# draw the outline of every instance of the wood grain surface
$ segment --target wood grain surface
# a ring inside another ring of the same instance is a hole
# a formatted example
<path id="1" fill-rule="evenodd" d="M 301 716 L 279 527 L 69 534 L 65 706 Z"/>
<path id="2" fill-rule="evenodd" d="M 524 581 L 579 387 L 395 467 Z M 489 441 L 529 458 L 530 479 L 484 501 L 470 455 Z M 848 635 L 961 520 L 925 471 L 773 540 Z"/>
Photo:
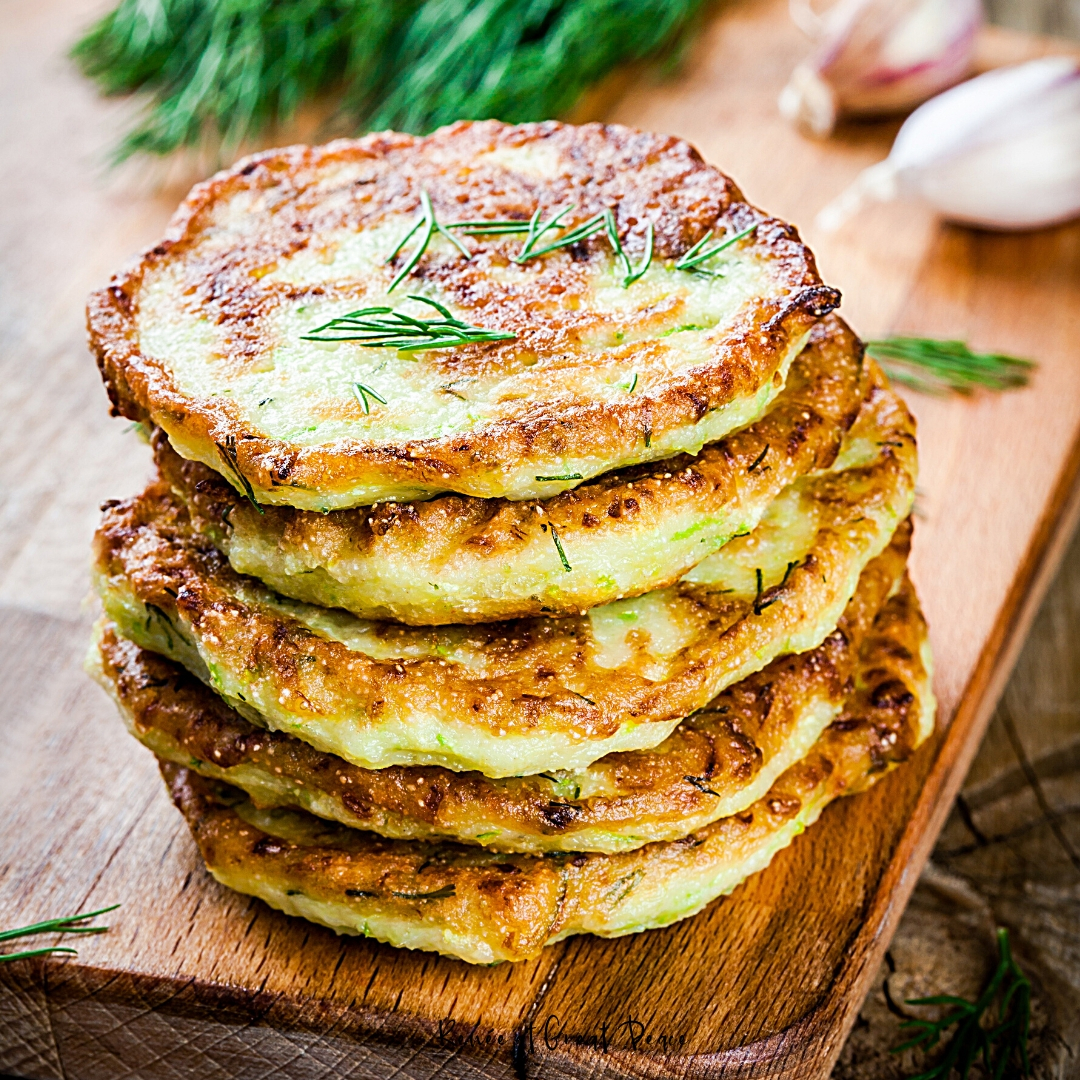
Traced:
<path id="1" fill-rule="evenodd" d="M 528 963 L 485 968 L 335 936 L 220 888 L 207 875 L 147 753 L 126 735 L 104 696 L 79 670 L 92 610 L 81 605 L 96 503 L 137 490 L 148 468 L 148 453 L 107 414 L 105 398 L 81 339 L 81 302 L 132 250 L 155 241 L 183 189 L 128 174 L 108 180 L 98 163 L 130 105 L 98 102 L 66 67 L 62 50 L 92 9 L 80 0 L 14 0 L 0 12 L 4 209 L 0 227 L 0 287 L 4 298 L 0 516 L 0 682 L 5 692 L 0 780 L 0 927 L 122 901 L 108 934 L 79 941 L 79 957 L 0 965 L 0 1069 L 16 1076 L 108 1080 L 130 1077 L 820 1077 L 828 1074 L 960 783 L 1078 508 L 1074 485 L 1080 464 L 1080 224 L 1016 237 L 946 227 L 910 205 L 869 209 L 836 237 L 816 235 L 813 215 L 863 167 L 885 155 L 896 124 L 850 125 L 828 143 L 811 143 L 790 132 L 775 115 L 775 94 L 806 47 L 775 0 L 729 4 L 709 23 L 677 80 L 658 85 L 635 77 L 616 100 L 594 100 L 610 119 L 683 135 L 740 182 L 751 200 L 800 225 L 857 330 L 870 337 L 890 330 L 963 337 L 972 345 L 1032 356 L 1041 364 L 1030 389 L 968 401 L 915 398 L 923 466 L 914 567 L 936 650 L 942 728 L 913 761 L 861 797 L 839 803 L 760 875 L 700 915 L 667 929 L 620 940 L 572 939 Z M 1034 54 L 1055 46 L 996 33 L 985 41 L 988 64 Z"/>

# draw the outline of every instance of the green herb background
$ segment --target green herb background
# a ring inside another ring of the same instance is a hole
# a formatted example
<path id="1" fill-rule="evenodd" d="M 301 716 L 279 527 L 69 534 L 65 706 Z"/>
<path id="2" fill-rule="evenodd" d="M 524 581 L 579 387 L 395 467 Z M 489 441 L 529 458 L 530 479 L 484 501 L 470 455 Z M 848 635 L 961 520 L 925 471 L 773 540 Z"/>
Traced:
<path id="1" fill-rule="evenodd" d="M 517 123 L 565 115 L 587 88 L 620 64 L 665 54 L 670 58 L 686 38 L 704 0 L 328 0 L 125 0 L 88 30 L 72 50 L 77 65 L 107 94 L 144 93 L 147 108 L 114 152 L 118 161 L 137 153 L 165 154 L 182 147 L 219 145 L 224 153 L 291 119 L 303 103 L 328 96 L 337 104 L 332 126 L 340 131 L 392 129 L 423 133 L 455 120 L 493 118 Z"/>

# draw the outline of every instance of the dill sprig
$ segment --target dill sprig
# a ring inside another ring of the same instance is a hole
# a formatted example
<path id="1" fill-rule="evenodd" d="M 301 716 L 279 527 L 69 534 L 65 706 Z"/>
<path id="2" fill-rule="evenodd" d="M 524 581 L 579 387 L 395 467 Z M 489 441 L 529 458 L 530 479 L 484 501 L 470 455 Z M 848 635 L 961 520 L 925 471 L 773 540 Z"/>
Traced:
<path id="1" fill-rule="evenodd" d="M 106 932 L 109 928 L 104 926 L 94 927 L 83 925 L 88 921 L 101 915 L 117 909 L 120 905 L 116 904 L 94 911 L 48 920 L 22 927 L 0 932 L 0 943 L 22 937 L 49 933 L 72 934 L 98 934 Z M 8 953 L 0 953 L 0 962 L 5 962 L 58 953 L 76 955 L 76 949 L 63 946 L 53 946 Z"/>
<path id="2" fill-rule="evenodd" d="M 987 1072 L 993 1080 L 1000 1080 L 1010 1068 L 1010 1075 L 1029 1076 L 1030 1068 L 1027 1047 L 1030 1023 L 1031 985 L 1012 957 L 1007 929 L 999 928 L 997 932 L 998 966 L 986 987 L 975 1003 L 948 994 L 906 1001 L 908 1005 L 951 1006 L 951 1010 L 935 1021 L 916 1019 L 907 1020 L 899 1026 L 918 1032 L 914 1037 L 891 1050 L 894 1054 L 917 1047 L 927 1051 L 933 1050 L 947 1029 L 956 1026 L 944 1053 L 935 1064 L 911 1080 L 946 1080 L 954 1069 L 966 1080 L 972 1064 L 981 1056 Z"/>
<path id="3" fill-rule="evenodd" d="M 421 192 L 421 214 L 386 258 L 384 263 L 391 264 L 419 231 L 420 237 L 409 257 L 388 288 L 389 293 L 413 271 L 436 233 L 443 235 L 453 243 L 468 261 L 473 255 L 449 230 L 459 230 L 467 236 L 504 235 L 526 234 L 522 248 L 511 260 L 518 265 L 589 238 L 601 232 L 606 234 L 622 272 L 621 282 L 624 288 L 638 280 L 647 270 L 652 258 L 654 239 L 653 223 L 648 224 L 644 256 L 637 268 L 632 264 L 622 245 L 613 211 L 608 208 L 575 227 L 567 230 L 556 239 L 542 247 L 536 246 L 548 233 L 563 228 L 562 220 L 575 209 L 575 204 L 566 205 L 546 221 L 542 221 L 540 208 L 536 210 L 529 221 L 513 220 L 477 220 L 448 223 L 445 227 L 438 221 L 427 192 Z"/>
<path id="4" fill-rule="evenodd" d="M 532 258 L 563 246 L 567 242 L 565 238 L 543 249 L 536 250 L 535 246 L 546 233 L 561 227 L 562 219 L 576 208 L 574 204 L 569 204 L 558 211 L 546 222 L 541 221 L 539 207 L 534 213 L 528 224 L 527 236 L 522 248 L 512 261 L 520 265 Z M 587 224 L 591 227 L 593 232 L 598 231 L 596 224 L 602 215 L 595 215 Z"/>
<path id="5" fill-rule="evenodd" d="M 939 395 L 950 391 L 966 395 L 981 387 L 997 391 L 1020 387 L 1028 383 L 1030 373 L 1036 365 L 1033 361 L 996 353 L 975 353 L 962 341 L 899 336 L 866 342 L 866 352 L 879 362 L 891 379 L 922 392 Z"/>
<path id="6" fill-rule="evenodd" d="M 605 229 L 605 215 L 601 212 L 580 225 L 570 230 L 557 239 L 541 248 L 535 249 L 527 254 L 521 253 L 515 258 L 514 262 L 523 263 L 529 259 L 538 257 L 585 240 Z"/>
<path id="7" fill-rule="evenodd" d="M 434 308 L 442 318 L 418 318 L 385 306 L 364 308 L 333 319 L 302 336 L 302 340 L 322 342 L 352 341 L 364 347 L 395 348 L 401 353 L 456 347 L 462 345 L 515 339 L 515 334 L 476 327 L 454 317 L 445 306 L 422 296 L 410 295 L 410 299 Z"/>
<path id="8" fill-rule="evenodd" d="M 353 384 L 353 392 L 355 397 L 361 404 L 365 414 L 370 414 L 370 398 L 385 405 L 388 401 L 372 388 L 362 383 L 357 382 Z"/>
<path id="9" fill-rule="evenodd" d="M 390 264 L 417 232 L 421 232 L 420 241 L 405 264 L 392 281 L 387 291 L 392 292 L 395 287 L 411 273 L 426 250 L 435 233 L 441 234 L 457 247 L 466 260 L 473 258 L 471 252 L 437 220 L 427 191 L 420 191 L 421 215 L 385 260 L 385 264 Z"/>
<path id="10" fill-rule="evenodd" d="M 91 27 L 73 49 L 75 62 L 106 94 L 143 94 L 147 107 L 115 152 L 119 160 L 136 153 L 165 154 L 183 146 L 217 145 L 227 151 L 290 119 L 301 105 L 321 95 L 337 96 L 340 106 L 333 125 L 340 130 L 393 128 L 420 133 L 456 120 L 495 117 L 513 123 L 565 115 L 585 89 L 620 64 L 640 60 L 679 46 L 703 0 L 499 0 L 239 0 L 228 5 L 210 0 L 122 0 Z"/>
<path id="11" fill-rule="evenodd" d="M 765 445 L 753 462 L 747 468 L 747 473 L 752 473 L 762 464 L 770 448 L 769 444 L 766 443 Z"/>
<path id="12" fill-rule="evenodd" d="M 613 212 L 608 208 L 604 213 L 604 222 L 606 235 L 615 254 L 616 260 L 623 270 L 622 285 L 625 289 L 642 277 L 651 263 L 654 243 L 654 227 L 651 221 L 647 224 L 645 250 L 642 259 L 637 267 L 633 265 L 621 242 L 618 232 Z"/>
<path id="13" fill-rule="evenodd" d="M 708 786 L 704 777 L 687 775 L 683 778 L 694 787 L 703 793 L 711 795 L 720 798 L 720 794 Z"/>
<path id="14" fill-rule="evenodd" d="M 742 239 L 750 235 L 757 227 L 757 222 L 732 235 L 724 238 L 717 244 L 710 248 L 706 246 L 712 238 L 712 232 L 707 233 L 684 254 L 675 264 L 675 268 L 681 270 L 691 270 L 716 276 L 724 276 L 715 271 L 709 271 L 701 269 L 701 264 L 726 250 Z"/>
<path id="15" fill-rule="evenodd" d="M 393 891 L 391 895 L 395 897 L 407 900 L 416 900 L 423 901 L 444 899 L 454 897 L 456 892 L 456 886 L 452 883 L 430 892 L 401 892 Z"/>
<path id="16" fill-rule="evenodd" d="M 778 594 L 767 600 L 764 599 L 764 594 L 763 573 L 761 568 L 755 568 L 755 574 L 756 588 L 755 597 L 752 606 L 754 616 L 760 616 L 764 610 L 776 603 L 779 598 Z"/>
<path id="17" fill-rule="evenodd" d="M 548 522 L 548 526 L 561 564 L 565 572 L 571 572 L 572 568 L 569 562 L 561 540 L 554 525 Z"/>
<path id="18" fill-rule="evenodd" d="M 491 230 L 480 230 L 478 221 L 450 227 L 468 227 L 474 236 L 483 231 L 507 233 L 512 232 L 527 232 L 525 242 L 513 261 L 520 265 L 530 260 L 585 240 L 603 231 L 612 249 L 617 265 L 622 270 L 621 283 L 624 289 L 641 278 L 651 263 L 654 245 L 654 227 L 652 221 L 647 224 L 645 251 L 637 267 L 633 265 L 622 244 L 613 211 L 608 207 L 542 247 L 536 246 L 547 233 L 562 227 L 562 220 L 576 208 L 572 203 L 558 211 L 546 222 L 540 221 L 540 210 L 536 211 L 528 223 L 512 222 L 493 222 Z"/>
<path id="19" fill-rule="evenodd" d="M 253 487 L 240 468 L 235 436 L 227 435 L 222 443 L 215 443 L 219 455 L 230 471 L 236 478 L 242 489 L 246 498 L 260 514 L 265 514 L 263 509 L 256 499 Z"/>
<path id="20" fill-rule="evenodd" d="M 447 223 L 446 229 L 457 229 L 468 235 L 501 235 L 525 233 L 530 232 L 530 222 L 522 220 L 507 219 L 486 221 L 480 220 Z"/>
<path id="21" fill-rule="evenodd" d="M 642 277 L 648 269 L 653 257 L 654 245 L 654 224 L 650 221 L 646 226 L 645 249 L 642 258 L 636 267 L 630 264 L 630 268 L 622 283 L 624 288 L 634 283 Z"/>

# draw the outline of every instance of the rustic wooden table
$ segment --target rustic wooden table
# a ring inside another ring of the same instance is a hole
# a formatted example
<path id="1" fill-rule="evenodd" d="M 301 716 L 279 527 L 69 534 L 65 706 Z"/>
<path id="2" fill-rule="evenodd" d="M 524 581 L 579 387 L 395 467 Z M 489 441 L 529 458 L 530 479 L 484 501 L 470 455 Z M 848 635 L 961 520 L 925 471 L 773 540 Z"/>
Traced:
<path id="1" fill-rule="evenodd" d="M 63 53 L 73 34 L 101 5 L 84 0 L 13 0 L 0 11 L 0 171 L 5 199 L 0 219 L 0 288 L 5 314 L 0 333 L 4 377 L 0 382 L 0 622 L 7 696 L 19 706 L 3 723 L 0 791 L 24 791 L 21 770 L 32 760 L 42 789 L 71 791 L 35 810 L 33 853 L 8 829 L 0 855 L 0 911 L 12 918 L 23 895 L 91 896 L 132 829 L 154 832 L 125 871 L 153 882 L 158 867 L 139 862 L 143 850 L 163 859 L 187 839 L 154 787 L 131 786 L 137 797 L 99 823 L 78 784 L 142 762 L 116 725 L 95 727 L 93 736 L 55 718 L 85 708 L 87 690 L 71 678 L 72 654 L 88 623 L 86 555 L 100 501 L 138 489 L 148 469 L 147 452 L 106 413 L 101 386 L 83 343 L 81 312 L 85 295 L 137 248 L 153 242 L 191 178 L 178 168 L 108 176 L 101 162 L 131 106 L 98 100 L 70 69 Z M 886 1003 L 928 992 L 972 992 L 992 959 L 992 924 L 1013 929 L 1019 954 L 1036 981 L 1035 1061 L 1040 1076 L 1069 1077 L 1080 1069 L 1080 556 L 1076 544 L 1058 575 L 958 803 L 836 1067 L 842 1077 L 899 1077 L 906 1063 L 887 1054 L 899 1022 Z M 941 235 L 925 263 L 934 223 L 922 213 L 896 207 L 862 223 L 874 242 L 811 238 L 829 275 L 848 289 L 844 310 L 863 333 L 912 328 L 952 333 L 957 311 L 1002 335 L 1001 346 L 1018 350 L 1041 305 L 1073 303 L 1071 315 L 1048 309 L 1046 323 L 1062 386 L 1077 387 L 1061 358 L 1079 330 L 1076 306 L 1080 228 L 1058 230 L 1048 248 L 1073 277 L 1043 280 L 1037 258 L 1018 276 L 1008 259 L 1032 259 L 1027 241 L 999 243 L 951 229 Z M 844 131 L 829 148 L 801 150 L 806 168 L 778 170 L 767 138 L 756 79 L 774 80 L 791 60 L 787 43 L 759 68 L 749 47 L 773 38 L 750 4 L 735 5 L 734 34 L 709 31 L 689 75 L 673 87 L 637 86 L 592 106 L 614 119 L 673 130 L 698 142 L 706 156 L 731 169 L 755 201 L 806 224 L 806 209 L 888 142 L 889 128 Z M 951 405 L 923 400 L 916 404 L 929 433 L 926 463 L 929 487 L 943 486 L 985 430 L 987 455 L 994 454 L 993 426 L 1024 407 L 1004 399 L 976 403 L 966 420 L 945 424 Z M 94 1033 L 101 1059 L 63 1060 L 63 1016 L 50 1019 L 53 1041 L 2 1062 L 24 1076 L 119 1075 L 107 1047 L 124 1044 L 122 1028 L 156 1006 L 149 997 L 126 1014 L 102 1012 Z M 940 654 L 971 662 L 967 619 L 941 606 L 933 613 Z M 963 580 L 963 553 L 946 561 L 957 585 L 938 594 L 972 613 L 971 596 L 1003 584 Z M 1023 319 L 994 315 L 995 289 L 1019 287 L 1027 305 Z M 990 36 L 987 52 L 1012 57 L 1038 53 L 1046 45 Z M 947 295 L 955 269 L 980 275 L 987 297 Z M 930 502 L 923 528 L 930 536 L 955 508 L 945 496 Z M 155 951 L 130 927 L 121 939 L 132 956 Z M 960 667 L 943 675 L 951 710 L 962 690 Z M 27 1018 L 0 1013 L 0 1047 Z M 129 1065 L 129 1075 L 151 1075 L 153 1046 Z M 1037 480 L 1027 486 L 1040 506 L 1054 484 Z M 986 546 L 1013 542 L 987 526 Z M 332 1063 L 317 1073 L 309 1061 L 301 1075 L 336 1075 Z M 521 987 L 522 1001 L 549 984 Z M 553 980 L 555 968 L 536 967 L 535 975 Z M 194 929 L 183 948 L 202 949 Z M 1018 512 L 1037 517 L 1035 502 Z M 987 671 L 987 686 L 1005 672 Z M 1010 451 L 1024 454 L 1022 437 Z"/>

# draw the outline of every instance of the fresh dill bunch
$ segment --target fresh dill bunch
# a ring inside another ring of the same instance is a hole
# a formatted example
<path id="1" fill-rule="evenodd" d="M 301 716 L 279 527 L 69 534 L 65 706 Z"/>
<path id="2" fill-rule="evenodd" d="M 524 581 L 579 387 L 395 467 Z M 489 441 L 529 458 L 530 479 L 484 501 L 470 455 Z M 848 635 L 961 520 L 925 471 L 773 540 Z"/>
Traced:
<path id="1" fill-rule="evenodd" d="M 145 113 L 114 151 L 118 161 L 140 152 L 161 154 L 214 141 L 227 151 L 291 118 L 302 103 L 347 82 L 356 102 L 366 102 L 387 77 L 388 44 L 416 7 L 416 0 L 231 0 L 122 0 L 116 8 L 93 25 L 71 51 L 76 64 L 107 94 L 147 93 Z"/>
<path id="2" fill-rule="evenodd" d="M 566 114 L 584 90 L 622 63 L 644 59 L 677 42 L 703 4 L 699 0 L 508 0 L 427 0 L 409 23 L 396 58 L 393 77 L 378 108 L 356 119 L 375 129 L 389 127 L 421 133 L 458 119 L 495 118 L 509 122 L 533 121 Z"/>
<path id="3" fill-rule="evenodd" d="M 1035 362 L 996 353 L 974 353 L 963 341 L 908 337 L 893 337 L 866 342 L 866 353 L 877 360 L 894 381 L 923 392 L 938 395 L 951 391 L 966 395 L 981 387 L 997 391 L 1025 386 Z"/>
<path id="4" fill-rule="evenodd" d="M 893 1054 L 917 1047 L 931 1052 L 950 1028 L 956 1027 L 938 1060 L 912 1080 L 948 1080 L 954 1071 L 966 1080 L 973 1064 L 981 1057 L 988 1076 L 995 1080 L 1005 1077 L 1026 1077 L 1031 1073 L 1027 1048 L 1030 1025 L 1031 984 L 1012 957 L 1007 929 L 997 930 L 998 964 L 988 984 L 975 1002 L 950 995 L 940 995 L 906 1001 L 911 1006 L 948 1006 L 950 1010 L 937 1020 L 910 1019 L 900 1025 L 913 1033 L 913 1037 L 892 1049 Z"/>
<path id="5" fill-rule="evenodd" d="M 539 120 L 564 114 L 586 88 L 620 64 L 678 49 L 703 0 L 407 0 L 123 0 L 90 28 L 71 51 L 76 64 L 107 94 L 144 93 L 147 109 L 115 150 L 116 161 L 141 153 L 166 154 L 176 149 L 216 143 L 225 152 L 290 119 L 301 104 L 317 96 L 336 94 L 340 103 L 333 123 L 356 130 L 390 128 L 421 133 L 457 119 Z"/>

